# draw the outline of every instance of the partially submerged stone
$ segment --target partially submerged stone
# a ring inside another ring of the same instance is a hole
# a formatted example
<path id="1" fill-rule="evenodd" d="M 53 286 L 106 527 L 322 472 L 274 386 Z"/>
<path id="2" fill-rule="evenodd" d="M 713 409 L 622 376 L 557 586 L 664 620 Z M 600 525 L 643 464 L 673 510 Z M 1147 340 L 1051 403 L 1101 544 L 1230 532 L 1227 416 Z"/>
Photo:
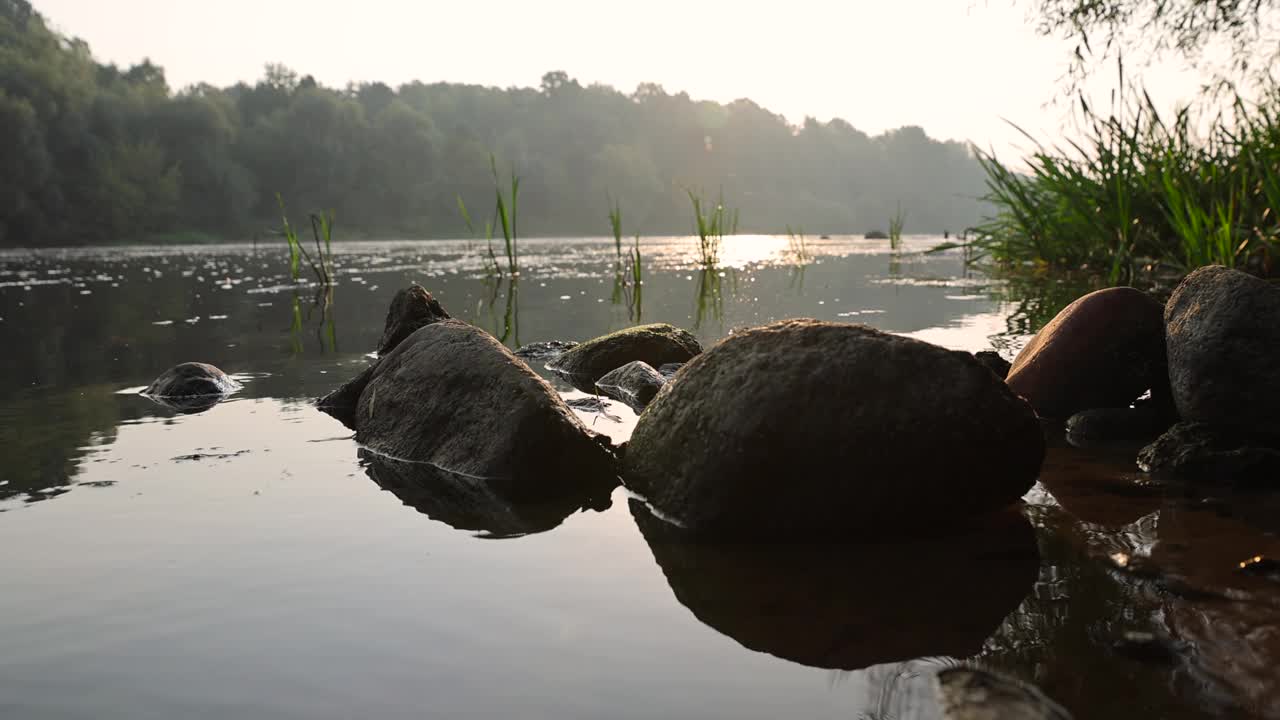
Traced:
<path id="1" fill-rule="evenodd" d="M 1026 398 L 1042 417 L 1066 418 L 1082 410 L 1106 407 L 1125 407 L 1149 389 L 1156 398 L 1168 397 L 1162 305 L 1147 294 L 1133 288 L 1119 287 L 1089 293 L 1067 306 L 1034 337 L 1016 357 L 1006 379 L 1013 391 Z"/>
<path id="2" fill-rule="evenodd" d="M 185 362 L 168 369 L 154 380 L 142 393 L 147 396 L 165 398 L 226 395 L 240 389 L 240 385 L 220 369 L 210 364 L 198 362 Z"/>
<path id="3" fill-rule="evenodd" d="M 669 363 L 686 362 L 701 353 L 702 349 L 695 337 L 686 331 L 664 323 L 657 323 L 632 327 L 584 342 L 566 352 L 549 365 L 550 369 L 578 384 L 592 385 L 610 371 L 634 361 L 642 361 L 654 367 Z"/>
<path id="4" fill-rule="evenodd" d="M 666 516 L 696 532 L 719 536 L 758 536 L 778 538 L 857 535 L 943 524 L 1012 504 L 1034 485 L 1045 451 L 1043 435 L 1033 409 L 971 355 L 861 326 L 805 320 L 792 320 L 735 333 L 689 363 L 641 415 L 624 462 L 624 482 Z"/>
<path id="5" fill-rule="evenodd" d="M 1066 438 L 1072 445 L 1079 447 L 1149 443 L 1172 425 L 1177 419 L 1151 405 L 1132 408 L 1097 408 L 1081 411 L 1071 416 L 1065 424 Z"/>
<path id="6" fill-rule="evenodd" d="M 617 476 L 608 439 L 589 432 L 550 385 L 488 333 L 458 320 L 443 319 L 421 327 L 360 375 L 320 401 L 319 405 L 356 429 L 356 441 L 374 452 L 402 460 L 427 463 L 448 471 L 498 485 L 504 496 L 518 500 L 542 497 L 549 492 Z"/>
<path id="7" fill-rule="evenodd" d="M 1170 379 L 1177 411 L 1184 420 L 1280 432 L 1280 288 L 1250 275 L 1220 266 L 1203 267 L 1188 275 L 1172 293 L 1164 315 Z"/>
<path id="8" fill-rule="evenodd" d="M 386 355 L 406 338 L 421 327 L 451 317 L 427 290 L 416 283 L 397 292 L 389 307 L 384 326 L 384 332 L 378 346 L 378 355 Z"/>
<path id="9" fill-rule="evenodd" d="M 1144 472 L 1174 474 L 1198 480 L 1237 485 L 1258 485 L 1280 488 L 1280 435 L 1229 426 L 1184 421 L 1177 424 L 1139 452 L 1137 462 Z"/>
<path id="10" fill-rule="evenodd" d="M 650 365 L 642 361 L 635 361 L 618 368 L 608 373 L 595 383 L 596 387 L 607 396 L 625 403 L 635 411 L 640 412 L 649 404 L 666 383 L 667 379 Z"/>

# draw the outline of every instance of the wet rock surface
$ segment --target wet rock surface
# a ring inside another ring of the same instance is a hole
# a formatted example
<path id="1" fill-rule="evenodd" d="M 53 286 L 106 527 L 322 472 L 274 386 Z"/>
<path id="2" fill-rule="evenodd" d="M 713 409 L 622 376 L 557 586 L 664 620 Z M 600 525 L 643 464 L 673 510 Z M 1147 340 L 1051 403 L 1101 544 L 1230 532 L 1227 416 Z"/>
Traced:
<path id="1" fill-rule="evenodd" d="M 1024 517 L 1012 510 L 1001 511 L 946 534 L 917 539 L 845 544 L 715 542 L 697 538 L 653 515 L 644 503 L 632 499 L 629 508 L 677 600 L 705 624 L 749 649 L 814 667 L 849 670 L 920 657 L 973 655 L 981 651 L 983 644 L 1033 586 L 1040 563 L 1033 529 Z"/>
<path id="2" fill-rule="evenodd" d="M 1169 397 L 1162 305 L 1147 294 L 1132 288 L 1121 287 L 1101 290 L 1083 296 L 1065 308 L 1026 345 L 1014 361 L 1006 379 L 1010 387 L 1028 400 L 1041 416 L 1064 419 L 1081 410 L 1106 407 L 1125 407 L 1149 389 L 1157 400 Z"/>
<path id="3" fill-rule="evenodd" d="M 536 342 L 523 345 L 514 351 L 515 355 L 529 362 L 550 360 L 560 356 L 565 352 L 577 346 L 579 343 L 572 341 L 553 340 Z"/>
<path id="4" fill-rule="evenodd" d="M 1280 432 L 1280 319 L 1280 287 L 1223 266 L 1204 267 L 1188 275 L 1171 295 L 1164 316 L 1167 341 L 1169 370 L 1174 401 L 1182 419 Z"/>
<path id="5" fill-rule="evenodd" d="M 611 507 L 610 492 L 616 483 L 604 482 L 568 488 L 563 493 L 549 493 L 532 501 L 524 497 L 507 495 L 500 484 L 479 482 L 474 478 L 447 472 L 429 464 L 400 461 L 361 451 L 361 463 L 367 475 L 378 485 L 398 497 L 405 505 L 449 526 L 495 538 L 514 537 L 547 531 L 558 526 L 569 516 L 584 509 L 603 511 Z"/>
<path id="6" fill-rule="evenodd" d="M 691 362 L 643 413 L 632 436 L 624 466 L 624 482 L 662 513 L 691 530 L 709 535 L 767 537 L 849 536 L 887 529 L 906 532 L 915 527 L 947 522 L 1011 504 L 1032 486 L 1044 455 L 1044 440 L 1033 410 L 971 355 L 855 325 L 795 320 L 737 332 Z"/>
<path id="7" fill-rule="evenodd" d="M 635 361 L 608 373 L 595 383 L 596 387 L 607 396 L 625 403 L 635 411 L 640 412 L 652 401 L 668 380 L 650 365 L 641 361 Z"/>
<path id="8" fill-rule="evenodd" d="M 393 299 L 388 310 L 383 333 L 377 349 L 379 355 L 384 355 L 388 353 L 419 328 L 451 317 L 427 290 L 416 284 L 398 292 Z"/>
<path id="9" fill-rule="evenodd" d="M 1137 460 L 1140 468 L 1147 472 L 1176 474 L 1199 480 L 1229 484 L 1262 486 L 1280 488 L 1280 435 L 1248 430 L 1244 428 L 1194 422 L 1179 422 L 1153 442 L 1140 450 Z"/>
<path id="10" fill-rule="evenodd" d="M 669 363 L 684 363 L 703 352 L 697 340 L 688 332 L 665 323 L 658 323 L 632 327 L 584 342 L 561 355 L 548 367 L 577 384 L 592 385 L 606 374 L 633 361 L 642 361 L 654 367 Z"/>

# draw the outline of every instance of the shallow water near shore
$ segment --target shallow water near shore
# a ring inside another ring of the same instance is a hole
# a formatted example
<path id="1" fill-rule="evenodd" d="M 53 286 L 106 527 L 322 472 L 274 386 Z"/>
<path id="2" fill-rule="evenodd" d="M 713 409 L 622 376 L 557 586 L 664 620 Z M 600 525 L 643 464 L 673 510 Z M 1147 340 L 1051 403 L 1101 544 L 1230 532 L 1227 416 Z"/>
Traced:
<path id="1" fill-rule="evenodd" d="M 964 660 L 1035 683 L 1079 718 L 1280 718 L 1280 575 L 1241 571 L 1240 562 L 1257 555 L 1280 557 L 1280 501 L 1162 484 L 1136 472 L 1133 449 L 1079 451 L 1054 438 L 1041 481 L 1015 512 L 961 537 L 844 545 L 749 548 L 688 545 L 674 539 L 622 489 L 588 508 L 442 507 L 430 488 L 376 471 L 342 426 L 309 404 L 368 364 L 393 293 L 415 280 L 457 317 L 484 327 L 511 347 L 548 340 L 582 340 L 641 321 L 689 327 L 707 346 L 737 328 L 793 316 L 859 322 L 957 349 L 1014 354 L 1039 325 L 1082 290 L 1053 283 L 1017 288 L 966 269 L 958 252 L 922 254 L 942 238 L 910 237 L 902 253 L 860 238 L 810 239 L 807 259 L 790 256 L 786 237 L 727 238 L 721 269 L 699 271 L 692 238 L 646 239 L 643 292 L 615 291 L 612 239 L 522 240 L 520 279 L 484 279 L 477 247 L 461 241 L 339 244 L 339 284 L 327 295 L 289 280 L 282 247 L 204 246 L 0 252 L 0 444 L 5 462 L 0 481 L 0 715 L 17 718 L 684 717 L 938 718 L 932 672 Z M 209 361 L 238 376 L 244 389 L 204 413 L 178 414 L 136 394 L 169 365 L 190 360 Z M 603 413 L 581 412 L 584 423 L 621 441 L 634 427 L 635 413 L 612 401 Z M 568 398 L 587 396 L 558 383 Z"/>

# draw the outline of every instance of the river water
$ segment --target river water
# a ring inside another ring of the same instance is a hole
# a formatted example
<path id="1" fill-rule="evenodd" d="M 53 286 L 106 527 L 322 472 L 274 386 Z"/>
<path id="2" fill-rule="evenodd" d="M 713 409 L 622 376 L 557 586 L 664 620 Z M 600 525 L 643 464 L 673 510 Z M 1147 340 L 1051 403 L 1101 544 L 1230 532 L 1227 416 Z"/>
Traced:
<path id="1" fill-rule="evenodd" d="M 614 243 L 602 239 L 523 240 L 519 282 L 485 278 L 478 247 L 462 242 L 382 242 L 338 245 L 339 282 L 327 296 L 291 280 L 281 247 L 224 246 L 18 251 L 0 253 L 0 453 L 0 716 L 7 718 L 777 718 L 937 718 L 932 673 L 966 661 L 1032 682 L 1081 718 L 1280 717 L 1280 575 L 1239 570 L 1252 555 L 1280 557 L 1280 507 L 1272 498 L 1158 482 L 1136 472 L 1133 448 L 1080 450 L 1054 439 L 1041 481 L 1009 517 L 997 547 L 894 542 L 840 546 L 707 549 L 670 544 L 622 488 L 601 506 L 540 517 L 534 533 L 519 535 L 438 510 L 428 492 L 376 480 L 363 464 L 350 431 L 309 404 L 368 364 L 393 293 L 413 280 L 427 287 L 453 315 L 482 326 L 513 347 L 544 340 L 583 340 L 637 322 L 664 321 L 693 330 L 707 346 L 737 328 L 792 316 L 858 322 L 966 351 L 995 348 L 1008 357 L 1080 289 L 1049 280 L 1016 287 L 967 270 L 959 252 L 923 253 L 941 239 L 912 237 L 900 253 L 861 238 L 812 239 L 799 257 L 782 237 L 727 238 L 720 269 L 699 271 L 691 238 L 646 239 L 642 293 L 614 288 Z M 189 359 L 210 362 L 240 377 L 244 390 L 206 412 L 179 415 L 136 394 L 164 368 Z M 629 434 L 635 415 L 616 402 L 603 414 L 583 412 L 584 422 L 621 440 Z"/>

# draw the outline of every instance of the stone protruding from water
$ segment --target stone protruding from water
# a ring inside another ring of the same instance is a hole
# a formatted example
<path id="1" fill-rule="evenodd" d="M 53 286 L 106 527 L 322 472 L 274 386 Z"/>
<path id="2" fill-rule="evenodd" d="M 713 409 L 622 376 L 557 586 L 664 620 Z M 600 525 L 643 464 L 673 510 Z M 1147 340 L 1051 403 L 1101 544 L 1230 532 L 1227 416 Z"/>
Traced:
<path id="1" fill-rule="evenodd" d="M 220 369 L 210 364 L 197 362 L 185 362 L 168 369 L 140 393 L 160 405 L 180 413 L 197 413 L 212 408 L 232 393 L 240 389 L 241 385 Z"/>
<path id="2" fill-rule="evenodd" d="M 494 484 L 503 497 L 516 501 L 540 498 L 557 490 L 580 487 L 585 483 L 617 483 L 616 461 L 607 438 L 590 433 L 550 385 L 497 340 L 483 330 L 454 319 L 439 319 L 416 330 L 361 374 L 318 402 L 319 406 L 356 430 L 356 441 L 373 452 L 401 460 L 431 464 L 446 471 Z"/>
<path id="3" fill-rule="evenodd" d="M 650 365 L 642 361 L 635 361 L 618 368 L 608 373 L 595 383 L 600 392 L 607 396 L 625 403 L 637 412 L 643 410 L 666 384 L 669 380 Z"/>
<path id="4" fill-rule="evenodd" d="M 570 379 L 576 384 L 593 384 L 606 374 L 633 361 L 642 361 L 654 367 L 669 363 L 683 363 L 700 354 L 702 349 L 696 338 L 686 331 L 665 323 L 656 323 L 632 327 L 584 342 L 564 353 L 549 366 L 554 371 Z"/>
<path id="5" fill-rule="evenodd" d="M 975 359 L 992 371 L 998 377 L 1004 381 L 1007 377 L 1012 365 L 1010 361 L 1001 356 L 998 352 L 991 350 L 977 352 L 974 355 Z"/>
<path id="6" fill-rule="evenodd" d="M 1007 377 L 1008 385 L 1018 394 L 1026 398 L 1042 417 L 1063 419 L 1083 410 L 1108 407 L 1126 407 L 1149 389 L 1156 401 L 1167 401 L 1168 391 L 1162 305 L 1149 295 L 1133 288 L 1117 287 L 1089 293 L 1067 306 L 1028 343 L 1015 359 Z"/>
<path id="7" fill-rule="evenodd" d="M 1174 290 L 1164 314 L 1170 380 L 1176 408 L 1183 420 L 1276 431 L 1280 431 L 1280 288 L 1247 274 L 1218 265 L 1192 271 Z"/>
<path id="8" fill-rule="evenodd" d="M 415 283 L 397 293 L 393 299 L 388 311 L 384 327 L 384 332 L 379 342 L 377 351 L 379 355 L 385 355 L 391 351 L 406 338 L 422 327 L 451 317 L 433 296 L 421 286 Z"/>
<path id="9" fill-rule="evenodd" d="M 1153 442 L 1140 450 L 1137 460 L 1139 466 L 1144 472 L 1182 475 L 1194 479 L 1242 486 L 1261 485 L 1280 489 L 1280 436 L 1233 426 L 1184 421 L 1173 426 Z"/>
<path id="10" fill-rule="evenodd" d="M 1035 483 L 1046 449 L 1035 411 L 971 355 L 862 326 L 805 320 L 791 320 L 737 332 L 688 363 L 639 418 L 624 460 L 624 484 L 647 498 L 658 512 L 695 533 L 721 537 L 747 536 L 775 538 L 856 536 L 890 530 L 911 532 L 1004 507 L 1018 500 Z"/>

